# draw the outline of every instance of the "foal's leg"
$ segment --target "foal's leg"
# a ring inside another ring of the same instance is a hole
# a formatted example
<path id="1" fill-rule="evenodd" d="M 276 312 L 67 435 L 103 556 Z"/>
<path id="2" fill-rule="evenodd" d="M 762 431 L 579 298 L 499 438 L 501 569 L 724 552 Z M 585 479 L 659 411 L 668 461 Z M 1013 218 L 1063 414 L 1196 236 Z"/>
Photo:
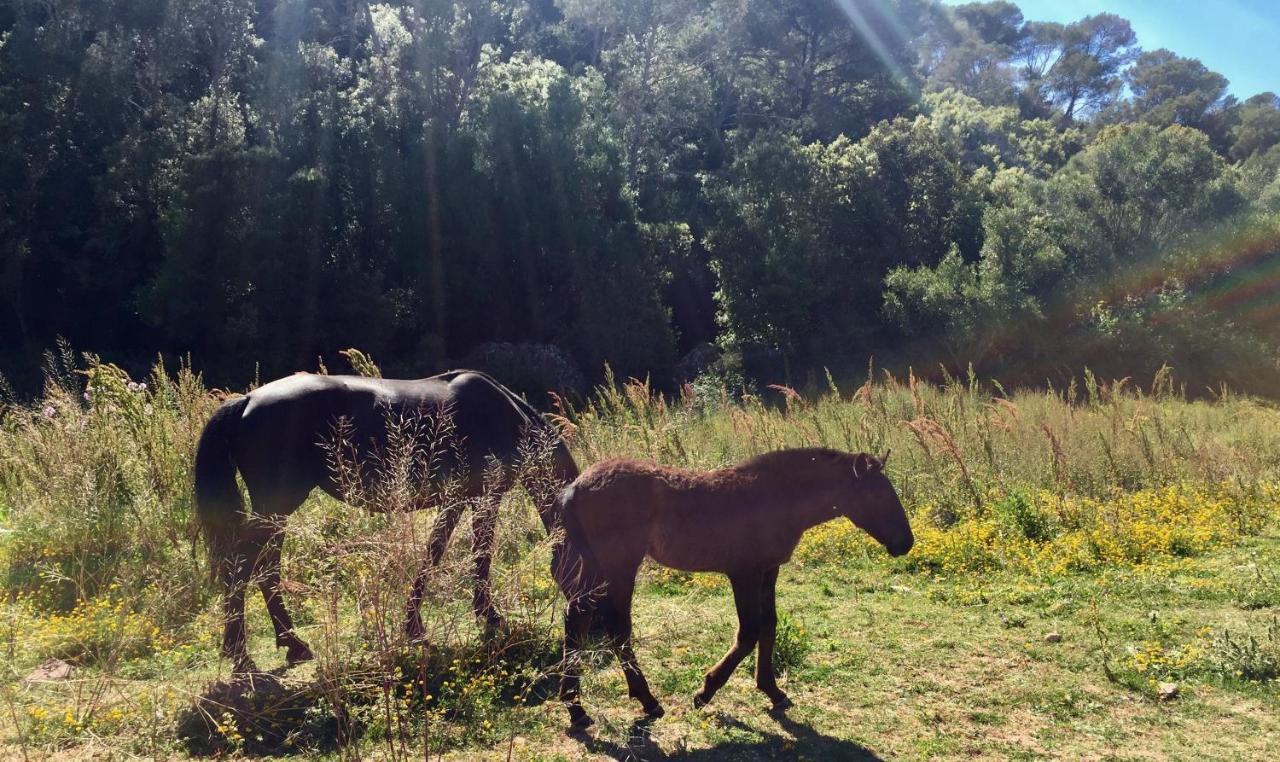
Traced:
<path id="1" fill-rule="evenodd" d="M 508 625 L 493 604 L 490 577 L 491 564 L 496 536 L 497 515 L 503 493 L 499 491 L 479 498 L 473 511 L 472 524 L 472 552 L 474 567 L 474 583 L 473 608 L 477 616 L 484 621 L 486 633 L 491 634 L 505 631 Z"/>
<path id="2" fill-rule="evenodd" d="M 291 617 L 285 607 L 280 587 L 281 548 L 284 536 L 284 530 L 281 526 L 272 535 L 264 545 L 259 554 L 255 574 L 274 628 L 277 647 L 287 647 L 286 660 L 291 665 L 314 658 L 309 646 L 296 635 Z"/>
<path id="3" fill-rule="evenodd" d="M 763 574 L 758 572 L 730 575 L 739 623 L 735 643 L 718 663 L 706 673 L 703 688 L 694 695 L 695 708 L 708 703 L 725 683 L 742 660 L 755 646 L 759 637 L 761 624 L 761 594 L 763 583 Z"/>
<path id="4" fill-rule="evenodd" d="M 775 709 L 784 709 L 792 704 L 785 693 L 778 688 L 773 663 L 773 655 L 777 624 L 776 599 L 776 585 L 779 569 L 776 567 L 765 573 L 761 589 L 761 625 L 755 674 L 757 687 L 770 698 Z"/>
<path id="5" fill-rule="evenodd" d="M 406 635 L 411 639 L 421 638 L 424 633 L 420 612 L 421 604 L 430 570 L 438 564 L 447 548 L 448 540 L 456 527 L 464 507 L 461 502 L 452 502 L 441 509 L 434 524 L 428 544 L 428 557 L 416 575 L 406 607 L 406 618 L 405 627 Z"/>
<path id="6" fill-rule="evenodd" d="M 569 597 L 565 618 L 564 628 L 565 632 L 560 690 L 560 699 L 566 706 L 570 715 L 571 725 L 576 728 L 586 728 L 594 722 L 580 704 L 580 685 L 582 666 L 582 649 L 588 633 L 595 604 L 592 596 L 585 594 L 576 594 Z"/>
<path id="7" fill-rule="evenodd" d="M 658 700 L 654 697 L 638 664 L 632 645 L 632 624 L 631 609 L 634 580 L 634 570 L 631 578 L 624 583 L 618 577 L 610 586 L 602 610 L 604 625 L 610 638 L 611 645 L 621 664 L 628 686 L 628 695 L 640 701 L 646 715 L 653 718 L 662 717 L 665 712 Z"/>

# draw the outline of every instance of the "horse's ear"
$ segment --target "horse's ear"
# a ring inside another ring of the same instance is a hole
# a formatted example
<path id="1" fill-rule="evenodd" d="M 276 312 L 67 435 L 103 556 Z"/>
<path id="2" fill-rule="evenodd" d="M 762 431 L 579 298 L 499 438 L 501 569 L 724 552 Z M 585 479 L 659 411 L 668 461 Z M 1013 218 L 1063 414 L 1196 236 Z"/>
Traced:
<path id="1" fill-rule="evenodd" d="M 879 458 L 880 464 L 882 468 L 886 465 L 888 460 L 891 453 L 891 449 L 886 449 L 884 455 Z"/>
<path id="2" fill-rule="evenodd" d="M 855 479 L 860 479 L 878 470 L 879 465 L 873 456 L 864 453 L 860 453 L 855 456 L 853 467 Z"/>

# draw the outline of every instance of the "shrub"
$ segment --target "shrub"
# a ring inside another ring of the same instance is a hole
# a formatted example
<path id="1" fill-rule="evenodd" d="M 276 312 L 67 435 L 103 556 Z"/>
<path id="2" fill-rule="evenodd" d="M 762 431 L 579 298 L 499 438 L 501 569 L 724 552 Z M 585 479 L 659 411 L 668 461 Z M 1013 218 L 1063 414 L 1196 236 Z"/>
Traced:
<path id="1" fill-rule="evenodd" d="M 1257 682 L 1273 681 L 1280 677 L 1280 619 L 1274 618 L 1259 635 L 1250 630 L 1236 632 L 1226 629 L 1216 633 L 1207 650 L 1207 661 L 1213 671 L 1223 678 Z"/>
<path id="2" fill-rule="evenodd" d="M 802 665 L 813 647 L 812 637 L 803 623 L 784 613 L 779 613 L 777 626 L 773 660 L 775 669 L 780 673 L 785 673 Z"/>

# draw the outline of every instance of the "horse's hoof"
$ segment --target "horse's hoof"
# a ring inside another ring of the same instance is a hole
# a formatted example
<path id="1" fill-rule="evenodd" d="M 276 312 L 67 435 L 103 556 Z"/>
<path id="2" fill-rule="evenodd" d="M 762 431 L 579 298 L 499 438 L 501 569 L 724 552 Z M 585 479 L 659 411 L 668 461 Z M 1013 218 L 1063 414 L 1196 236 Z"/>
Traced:
<path id="1" fill-rule="evenodd" d="M 247 656 L 243 658 L 235 660 L 232 667 L 232 677 L 245 677 L 257 674 L 261 674 L 261 671 L 253 660 Z"/>
<path id="2" fill-rule="evenodd" d="M 794 706 L 793 703 L 786 695 L 782 695 L 781 697 L 773 700 L 771 710 L 777 712 L 784 711 Z"/>
<path id="3" fill-rule="evenodd" d="M 304 643 L 299 643 L 289 646 L 286 655 L 286 662 L 288 666 L 293 666 L 303 662 L 314 660 L 314 655 L 310 648 Z"/>
<path id="4" fill-rule="evenodd" d="M 693 705 L 695 709 L 699 709 L 710 703 L 712 696 L 707 694 L 703 691 L 699 691 L 693 695 Z"/>
<path id="5" fill-rule="evenodd" d="M 663 717 L 665 714 L 665 710 L 660 703 L 656 702 L 650 706 L 644 708 L 644 713 L 647 718 L 656 719 Z"/>
<path id="6" fill-rule="evenodd" d="M 570 720 L 570 728 L 576 730 L 582 730 L 594 724 L 594 720 L 579 706 L 574 706 L 569 708 Z"/>

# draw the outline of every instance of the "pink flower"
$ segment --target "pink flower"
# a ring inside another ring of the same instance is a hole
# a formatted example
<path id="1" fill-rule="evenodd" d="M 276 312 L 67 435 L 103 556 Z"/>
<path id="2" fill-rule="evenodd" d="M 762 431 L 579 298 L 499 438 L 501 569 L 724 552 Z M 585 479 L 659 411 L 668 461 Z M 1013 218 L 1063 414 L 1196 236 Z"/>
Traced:
<path id="1" fill-rule="evenodd" d="M 46 405 L 43 409 L 42 414 L 47 418 L 53 418 L 56 414 L 56 409 L 51 405 Z"/>

